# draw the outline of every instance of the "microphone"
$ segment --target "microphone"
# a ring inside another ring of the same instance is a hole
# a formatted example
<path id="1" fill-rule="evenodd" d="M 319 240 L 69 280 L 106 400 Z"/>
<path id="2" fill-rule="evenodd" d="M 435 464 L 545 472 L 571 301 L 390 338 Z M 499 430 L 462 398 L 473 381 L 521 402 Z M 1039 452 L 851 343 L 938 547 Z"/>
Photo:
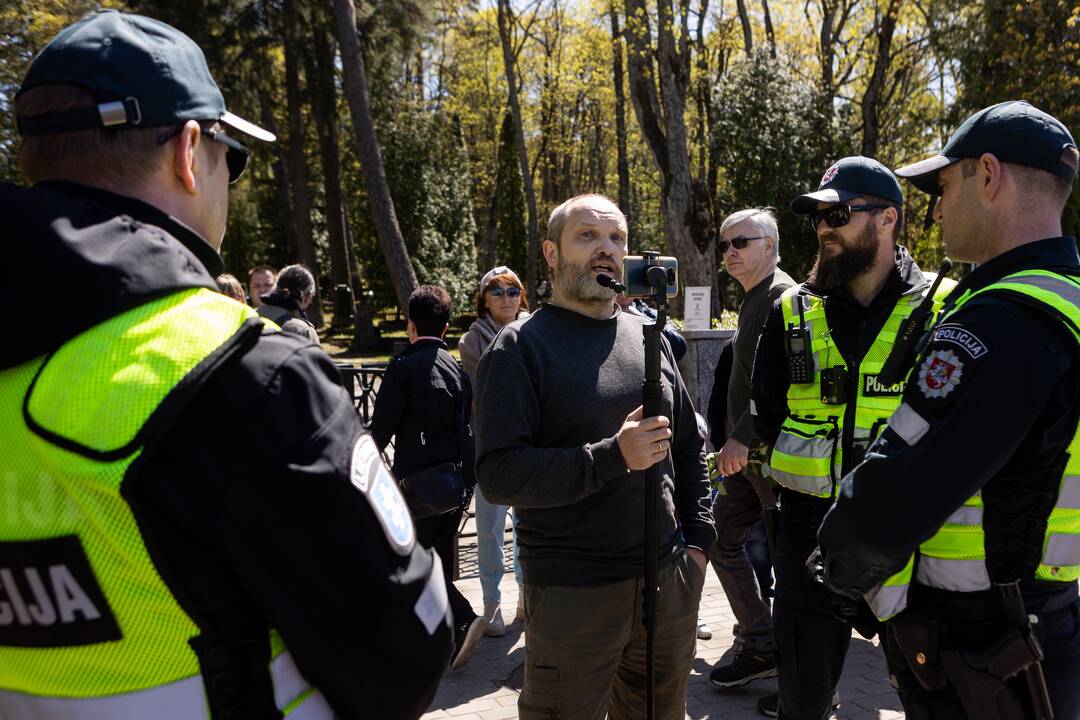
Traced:
<path id="1" fill-rule="evenodd" d="M 612 289 L 615 293 L 623 293 L 626 289 L 625 285 L 617 281 L 610 275 L 606 273 L 599 273 L 596 277 L 597 283 L 603 287 Z"/>

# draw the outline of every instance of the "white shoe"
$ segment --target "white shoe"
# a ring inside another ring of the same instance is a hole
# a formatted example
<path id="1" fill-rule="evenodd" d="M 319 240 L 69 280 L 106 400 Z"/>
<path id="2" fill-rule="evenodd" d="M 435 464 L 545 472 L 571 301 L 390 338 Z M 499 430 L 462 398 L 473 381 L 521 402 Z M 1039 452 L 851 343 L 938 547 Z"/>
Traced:
<path id="1" fill-rule="evenodd" d="M 478 616 L 468 625 L 464 633 L 459 634 L 460 641 L 456 647 L 451 660 L 451 670 L 456 670 L 465 665 L 473 655 L 480 640 L 483 634 L 484 623 L 483 618 Z"/>
<path id="2" fill-rule="evenodd" d="M 506 629 L 499 603 L 485 603 L 483 616 L 486 621 L 486 626 L 484 630 L 484 635 L 491 637 L 500 637 L 505 635 Z"/>
<path id="3" fill-rule="evenodd" d="M 697 639 L 704 640 L 710 640 L 712 637 L 712 631 L 705 621 L 699 618 L 697 624 L 696 635 Z"/>

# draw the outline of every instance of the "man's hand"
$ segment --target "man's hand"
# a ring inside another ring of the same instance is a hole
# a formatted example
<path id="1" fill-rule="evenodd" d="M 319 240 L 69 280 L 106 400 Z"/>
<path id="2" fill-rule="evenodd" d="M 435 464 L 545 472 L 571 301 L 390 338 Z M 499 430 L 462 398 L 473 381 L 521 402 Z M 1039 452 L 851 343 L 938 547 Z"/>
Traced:
<path id="1" fill-rule="evenodd" d="M 717 458 L 717 467 L 723 476 L 733 475 L 743 470 L 748 461 L 749 447 L 734 438 L 728 438 L 724 445 L 719 452 Z"/>
<path id="2" fill-rule="evenodd" d="M 872 639 L 878 632 L 879 622 L 864 600 L 855 600 L 831 591 L 824 583 L 824 559 L 820 547 L 816 547 L 806 561 L 805 566 L 810 585 L 822 596 L 826 604 L 836 619 L 850 625 L 866 639 Z"/>
<path id="3" fill-rule="evenodd" d="M 662 416 L 643 418 L 643 408 L 640 406 L 627 416 L 616 438 L 627 468 L 635 471 L 647 469 L 664 458 L 669 448 L 672 435 L 667 417 Z"/>
<path id="4" fill-rule="evenodd" d="M 686 550 L 689 556 L 701 570 L 703 576 L 705 575 L 706 569 L 707 559 L 703 551 L 693 547 L 687 547 Z"/>

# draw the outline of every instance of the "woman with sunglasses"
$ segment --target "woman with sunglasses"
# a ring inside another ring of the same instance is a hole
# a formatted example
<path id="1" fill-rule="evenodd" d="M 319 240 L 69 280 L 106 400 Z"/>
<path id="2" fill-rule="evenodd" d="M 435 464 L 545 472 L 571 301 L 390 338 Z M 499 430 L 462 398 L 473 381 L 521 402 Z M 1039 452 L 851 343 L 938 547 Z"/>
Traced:
<path id="1" fill-rule="evenodd" d="M 481 280 L 476 300 L 477 319 L 460 341 L 459 348 L 463 366 L 474 388 L 480 357 L 501 329 L 512 321 L 528 315 L 529 309 L 523 286 L 517 274 L 507 266 L 497 266 L 486 273 Z M 507 506 L 489 504 L 478 486 L 475 492 L 475 503 L 479 572 L 483 592 L 484 616 L 488 623 L 485 634 L 495 637 L 505 635 L 505 625 L 500 608 L 501 596 L 499 584 L 504 571 L 504 557 L 503 546 Z M 522 580 L 518 559 L 516 535 L 513 539 L 514 570 L 519 589 L 517 611 L 512 623 L 523 617 L 521 588 Z"/>

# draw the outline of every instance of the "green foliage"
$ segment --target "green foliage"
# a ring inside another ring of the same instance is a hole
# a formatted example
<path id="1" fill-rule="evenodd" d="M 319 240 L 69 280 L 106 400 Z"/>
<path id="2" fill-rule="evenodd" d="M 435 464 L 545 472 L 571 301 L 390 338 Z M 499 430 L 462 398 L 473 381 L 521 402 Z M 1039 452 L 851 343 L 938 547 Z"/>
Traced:
<path id="1" fill-rule="evenodd" d="M 732 65 L 716 90 L 716 104 L 724 109 L 713 132 L 720 156 L 721 180 L 717 204 L 719 209 L 717 224 L 727 215 L 742 208 L 770 205 L 776 207 L 781 240 L 782 264 L 794 278 L 804 277 L 817 251 L 816 238 L 805 223 L 788 210 L 789 203 L 796 196 L 816 188 L 823 172 L 841 152 L 840 147 L 852 147 L 839 140 L 839 127 L 820 109 L 827 105 L 818 97 L 816 89 L 806 85 L 781 61 L 771 59 L 766 51 L 757 53 Z M 832 132 L 820 133 L 821 127 L 833 128 Z"/>
<path id="2" fill-rule="evenodd" d="M 505 264 L 519 272 L 523 272 L 527 262 L 528 245 L 526 200 L 514 137 L 514 128 L 512 116 L 508 111 L 504 116 L 500 134 L 496 186 L 498 190 L 496 201 L 498 241 L 496 252 L 496 264 Z"/>
<path id="3" fill-rule="evenodd" d="M 1080 131 L 1080 11 L 1080 5 L 1059 0 L 980 0 L 976 2 L 949 0 L 946 4 L 951 11 L 943 14 L 945 21 L 938 35 L 940 52 L 956 59 L 956 76 L 959 97 L 951 113 L 951 126 L 955 128 L 967 115 L 989 105 L 1008 100 L 1023 99 L 1056 117 L 1075 134 Z M 1074 191 L 1064 213 L 1063 223 L 1066 234 L 1080 235 L 1080 189 L 1079 185 Z"/>
<path id="4" fill-rule="evenodd" d="M 471 305 L 477 274 L 474 238 L 476 230 L 471 208 L 468 160 L 458 121 L 442 112 L 427 112 L 406 104 L 392 119 L 380 124 L 379 130 L 385 168 L 399 224 L 420 283 L 441 285 L 449 293 L 459 311 Z M 393 294 L 385 275 L 368 209 L 364 207 L 358 214 L 356 229 L 358 246 L 367 250 L 358 253 L 367 287 L 376 293 L 376 306 L 393 303 Z"/>

